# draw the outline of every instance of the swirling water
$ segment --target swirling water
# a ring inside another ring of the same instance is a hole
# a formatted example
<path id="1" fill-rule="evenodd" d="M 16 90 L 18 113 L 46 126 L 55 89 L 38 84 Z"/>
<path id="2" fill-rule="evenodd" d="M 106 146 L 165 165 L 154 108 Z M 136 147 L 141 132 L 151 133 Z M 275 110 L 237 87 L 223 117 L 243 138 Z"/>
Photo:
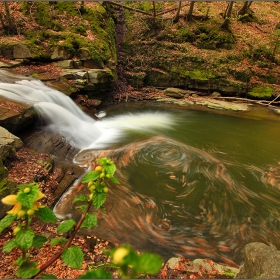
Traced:
<path id="1" fill-rule="evenodd" d="M 279 218 L 280 194 L 280 117 L 267 109 L 255 107 L 249 112 L 236 112 L 228 113 L 208 110 L 204 111 L 170 105 L 140 103 L 120 104 L 106 109 L 107 116 L 100 121 L 95 121 L 86 115 L 67 98 L 37 81 L 23 81 L 10 84 L 5 81 L 0 86 L 0 94 L 22 102 L 33 103 L 55 131 L 63 135 L 74 145 L 82 150 L 75 157 L 76 164 L 88 165 L 97 157 L 107 156 L 113 159 L 117 166 L 117 177 L 122 184 L 118 186 L 111 184 L 106 203 L 106 213 L 99 213 L 99 224 L 88 234 L 94 234 L 117 243 L 129 243 L 137 249 L 157 252 L 165 258 L 178 255 L 188 258 L 209 258 L 229 264 L 240 263 L 242 259 L 242 250 L 246 244 L 252 241 L 260 241 L 280 248 Z M 87 191 L 78 184 L 62 197 L 55 209 L 58 216 L 63 217 L 80 215 L 69 202 L 75 195 Z"/>
<path id="2" fill-rule="evenodd" d="M 280 236 L 279 227 L 280 219 L 280 117 L 266 109 L 255 107 L 249 112 L 234 112 L 225 114 L 215 111 L 201 111 L 169 105 L 152 105 L 143 104 L 127 105 L 123 104 L 107 110 L 108 115 L 117 115 L 124 111 L 136 112 L 149 110 L 166 112 L 177 115 L 172 129 L 158 131 L 158 135 L 150 135 L 132 132 L 127 134 L 122 144 L 111 149 L 99 150 L 84 150 L 76 156 L 75 161 L 79 164 L 90 162 L 96 158 L 106 156 L 112 158 L 116 163 L 121 186 L 111 186 L 106 207 L 108 211 L 106 215 L 100 216 L 102 222 L 92 231 L 116 243 L 129 243 L 139 250 L 147 250 L 159 253 L 166 258 L 176 255 L 192 258 L 204 257 L 232 265 L 239 264 L 242 260 L 242 250 L 247 243 L 254 241 L 262 242 L 279 248 Z"/>

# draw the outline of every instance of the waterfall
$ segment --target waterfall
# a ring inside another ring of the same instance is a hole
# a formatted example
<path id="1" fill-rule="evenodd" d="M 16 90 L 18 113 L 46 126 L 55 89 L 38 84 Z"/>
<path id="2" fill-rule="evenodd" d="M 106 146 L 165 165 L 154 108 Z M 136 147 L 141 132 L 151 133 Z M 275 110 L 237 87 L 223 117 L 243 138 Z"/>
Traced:
<path id="1" fill-rule="evenodd" d="M 66 138 L 71 145 L 80 149 L 97 149 L 104 148 L 117 143 L 121 139 L 125 137 L 125 131 L 129 130 L 142 131 L 149 133 L 158 133 L 157 129 L 165 130 L 170 128 L 174 123 L 174 118 L 171 113 L 155 112 L 147 112 L 131 114 L 132 113 L 125 113 L 121 115 L 112 117 L 106 117 L 96 121 L 85 113 L 75 104 L 71 98 L 60 92 L 47 86 L 38 80 L 26 79 L 27 80 L 13 81 L 14 83 L 0 82 L 0 96 L 20 102 L 30 104 L 34 104 L 35 109 L 49 127 Z"/>

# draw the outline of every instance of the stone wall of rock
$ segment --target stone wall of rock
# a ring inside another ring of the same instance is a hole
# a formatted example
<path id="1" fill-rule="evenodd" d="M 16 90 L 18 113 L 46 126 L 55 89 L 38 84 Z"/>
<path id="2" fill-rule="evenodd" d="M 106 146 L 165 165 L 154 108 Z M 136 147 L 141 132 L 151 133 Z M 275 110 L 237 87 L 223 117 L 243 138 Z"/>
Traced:
<path id="1" fill-rule="evenodd" d="M 73 92 L 85 92 L 86 94 L 97 95 L 101 96 L 109 92 L 112 88 L 117 77 L 116 70 L 116 61 L 110 58 L 107 62 L 97 61 L 91 58 L 89 51 L 85 48 L 78 49 L 78 50 L 74 55 L 65 46 L 64 48 L 60 46 L 61 47 L 54 47 L 53 53 L 45 54 L 49 59 L 43 61 L 46 62 L 51 63 L 62 70 L 61 76 L 69 80 L 69 87 L 71 87 Z M 10 46 L 0 46 L 0 54 L 6 61 L 0 61 L 0 68 L 7 69 L 23 65 L 35 64 L 34 62 L 31 57 L 31 51 L 28 46 L 21 43 L 15 43 Z M 35 63 L 40 64 L 40 59 Z"/>

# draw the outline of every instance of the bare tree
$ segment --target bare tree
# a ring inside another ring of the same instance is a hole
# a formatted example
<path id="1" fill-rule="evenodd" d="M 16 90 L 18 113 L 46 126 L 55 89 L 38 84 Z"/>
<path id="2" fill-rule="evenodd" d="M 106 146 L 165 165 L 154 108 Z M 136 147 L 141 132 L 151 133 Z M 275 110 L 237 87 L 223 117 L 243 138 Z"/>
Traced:
<path id="1" fill-rule="evenodd" d="M 153 16 L 155 19 L 156 15 L 156 10 L 155 1 L 153 1 Z"/>
<path id="2" fill-rule="evenodd" d="M 179 3 L 177 11 L 173 21 L 175 23 L 179 21 L 179 18 L 182 5 L 182 1 L 179 1 Z"/>
<path id="3" fill-rule="evenodd" d="M 6 34 L 15 34 L 17 31 L 11 16 L 10 11 L 9 5 L 8 2 L 4 1 L 4 8 L 5 12 L 4 13 L 0 15 L 0 20 L 4 30 Z"/>
<path id="4" fill-rule="evenodd" d="M 227 30 L 228 31 L 230 31 L 230 18 L 232 13 L 234 2 L 235 1 L 230 1 L 225 12 L 224 17 L 225 19 L 222 25 L 221 24 L 221 28 L 223 28 Z"/>
<path id="5" fill-rule="evenodd" d="M 245 1 L 244 4 L 240 10 L 239 9 L 238 15 L 243 15 L 248 14 L 249 9 L 253 1 Z"/>
<path id="6" fill-rule="evenodd" d="M 190 3 L 190 7 L 188 12 L 186 16 L 186 19 L 188 22 L 192 20 L 192 16 L 194 8 L 195 2 L 196 1 L 191 1 Z"/>

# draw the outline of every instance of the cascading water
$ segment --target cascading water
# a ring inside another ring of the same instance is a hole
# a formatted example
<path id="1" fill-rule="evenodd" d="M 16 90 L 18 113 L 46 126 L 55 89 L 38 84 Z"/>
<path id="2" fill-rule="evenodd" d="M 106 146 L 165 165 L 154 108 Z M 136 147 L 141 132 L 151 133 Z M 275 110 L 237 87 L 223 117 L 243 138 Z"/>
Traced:
<path id="1" fill-rule="evenodd" d="M 174 119 L 172 115 L 167 113 L 149 112 L 134 114 L 124 114 L 117 117 L 108 118 L 96 121 L 85 113 L 73 102 L 71 98 L 56 90 L 49 88 L 40 81 L 34 80 L 22 80 L 14 82 L 16 84 L 4 83 L 0 83 L 0 96 L 20 102 L 34 104 L 34 107 L 51 129 L 63 135 L 68 141 L 72 145 L 80 149 L 84 149 L 88 148 L 95 149 L 105 148 L 107 146 L 118 143 L 121 138 L 125 137 L 125 130 L 140 130 L 148 133 L 152 133 L 157 129 L 168 129 L 174 123 Z"/>
<path id="2" fill-rule="evenodd" d="M 253 110 L 247 113 L 216 114 L 194 110 L 182 109 L 168 105 L 157 105 L 148 110 L 139 103 L 134 111 L 132 104 L 126 105 L 119 104 L 120 110 L 111 112 L 107 109 L 108 115 L 97 122 L 85 114 L 67 97 L 61 93 L 47 87 L 42 82 L 31 80 L 21 80 L 14 83 L 0 83 L 0 95 L 20 101 L 33 104 L 52 129 L 63 135 L 73 145 L 81 149 L 73 160 L 80 166 L 89 166 L 98 157 L 109 157 L 116 163 L 117 169 L 116 175 L 121 185 L 111 184 L 105 205 L 106 213 L 100 212 L 98 225 L 86 234 L 94 234 L 118 244 L 128 243 L 138 250 L 146 250 L 159 253 L 166 259 L 175 255 L 190 258 L 208 258 L 228 264 L 240 263 L 242 259 L 242 251 L 247 242 L 258 241 L 280 247 L 280 183 L 279 116 L 271 115 L 269 121 L 262 117 L 272 112 Z M 87 189 L 75 184 L 59 201 L 54 210 L 60 218 L 77 217 L 81 214 L 71 203 L 77 192 L 86 193 Z"/>

